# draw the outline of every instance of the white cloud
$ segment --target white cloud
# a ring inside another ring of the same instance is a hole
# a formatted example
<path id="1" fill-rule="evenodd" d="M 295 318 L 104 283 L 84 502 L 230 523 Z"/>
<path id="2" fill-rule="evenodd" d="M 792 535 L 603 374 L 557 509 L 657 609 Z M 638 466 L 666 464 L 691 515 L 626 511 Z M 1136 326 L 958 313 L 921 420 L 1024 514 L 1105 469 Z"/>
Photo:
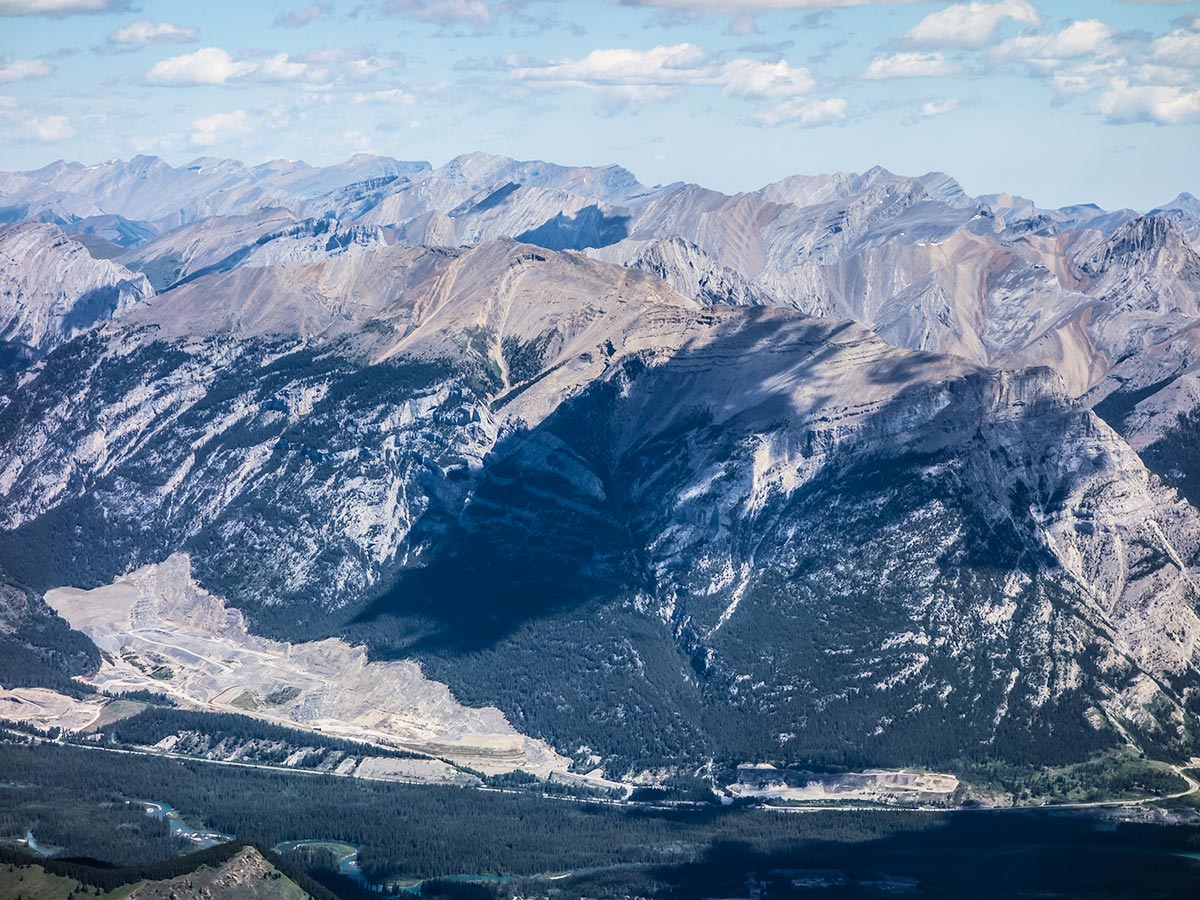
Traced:
<path id="1" fill-rule="evenodd" d="M 751 119 L 756 124 L 770 127 L 787 124 L 803 127 L 816 127 L 833 124 L 846 118 L 847 102 L 839 97 L 812 101 L 790 100 L 770 110 L 757 113 Z"/>
<path id="2" fill-rule="evenodd" d="M 1158 38 L 1151 44 L 1150 52 L 1153 58 L 1161 62 L 1186 67 L 1200 67 L 1200 32 L 1193 31 L 1178 30 Z"/>
<path id="3" fill-rule="evenodd" d="M 31 118 L 18 123 L 13 132 L 15 139 L 50 142 L 67 139 L 75 136 L 75 131 L 66 115 L 50 115 L 42 117 Z"/>
<path id="4" fill-rule="evenodd" d="M 712 80 L 714 70 L 710 53 L 695 45 L 684 43 L 670 46 L 658 46 L 646 51 L 627 49 L 596 49 L 581 59 L 563 59 L 540 65 L 516 67 L 512 71 L 513 77 L 523 80 L 587 87 L 605 86 L 624 87 L 647 85 L 675 86 Z"/>
<path id="5" fill-rule="evenodd" d="M 272 56 L 256 67 L 253 73 L 256 80 L 271 81 L 292 81 L 306 76 L 309 72 L 309 66 L 305 63 L 294 60 L 284 53 L 279 53 Z"/>
<path id="6" fill-rule="evenodd" d="M 140 19 L 130 24 L 118 29 L 109 36 L 109 42 L 114 44 L 139 46 L 163 44 L 188 43 L 195 40 L 199 34 L 198 29 L 190 27 L 180 27 L 167 22 L 156 23 L 146 19 Z"/>
<path id="7" fill-rule="evenodd" d="M 929 14 L 905 34 L 906 42 L 915 45 L 978 49 L 991 41 L 1000 25 L 1008 20 L 1034 25 L 1041 24 L 1041 14 L 1029 0 L 1003 0 L 994 3 L 972 2 L 955 4 Z"/>
<path id="8" fill-rule="evenodd" d="M 726 95 L 748 97 L 783 97 L 804 94 L 813 88 L 813 80 L 807 68 L 791 66 L 785 59 L 770 63 L 741 57 L 720 65 L 706 50 L 689 43 L 667 46 L 658 46 L 645 51 L 626 49 L 597 49 L 580 59 L 562 59 L 539 65 L 517 63 L 511 70 L 512 77 L 527 83 L 601 89 L 625 101 L 646 102 L 668 98 L 682 88 L 693 86 L 718 86 Z"/>
<path id="9" fill-rule="evenodd" d="M 1115 124 L 1151 123 L 1162 125 L 1179 125 L 1200 120 L 1200 90 L 1187 91 L 1178 86 L 1146 85 L 1132 85 L 1124 79 L 1115 79 L 1109 89 L 1099 97 L 1094 106 L 1094 110 L 1103 115 L 1108 122 Z"/>
<path id="10" fill-rule="evenodd" d="M 192 122 L 191 144 L 198 146 L 212 146 L 227 141 L 243 138 L 252 133 L 254 129 L 250 123 L 248 114 L 243 110 L 239 109 L 228 113 L 219 113 L 197 119 Z"/>
<path id="11" fill-rule="evenodd" d="M 961 104 L 959 100 L 955 99 L 948 99 L 946 100 L 925 102 L 920 108 L 918 114 L 922 118 L 929 118 L 947 114 L 960 108 Z"/>
<path id="12" fill-rule="evenodd" d="M 235 61 L 224 49 L 209 47 L 191 53 L 169 58 L 156 63 L 147 73 L 146 80 L 154 84 L 167 85 L 217 85 L 226 84 L 229 80 L 247 75 L 255 70 L 255 64 L 244 61 Z"/>
<path id="13" fill-rule="evenodd" d="M 1108 86 L 1114 77 L 1121 74 L 1127 70 L 1128 64 L 1124 58 L 1093 62 L 1085 62 L 1072 66 L 1055 69 L 1049 80 L 1050 86 L 1062 96 L 1087 94 Z"/>
<path id="14" fill-rule="evenodd" d="M 1189 85 L 1197 81 L 1199 73 L 1195 69 L 1190 70 L 1179 66 L 1163 65 L 1152 63 L 1142 63 L 1129 70 L 1129 79 L 1135 83 L 1146 84 Z M 1114 70 L 1124 65 L 1125 60 L 1120 60 L 1121 66 L 1114 66 Z"/>
<path id="15" fill-rule="evenodd" d="M 19 16 L 30 15 L 63 16 L 78 14 L 88 14 L 127 11 L 131 5 L 129 0 L 0 0 L 0 16 Z"/>
<path id="16" fill-rule="evenodd" d="M 54 69 L 44 60 L 19 59 L 12 60 L 0 60 L 0 83 L 7 83 L 43 77 L 50 75 Z"/>
<path id="17" fill-rule="evenodd" d="M 260 62 L 234 58 L 224 49 L 209 47 L 191 53 L 169 58 L 156 63 L 146 74 L 146 81 L 153 84 L 173 86 L 217 85 L 251 81 L 268 82 L 281 82 L 322 78 L 328 75 L 326 71 L 283 53 L 277 53 Z"/>
<path id="18" fill-rule="evenodd" d="M 881 80 L 916 77 L 937 77 L 957 74 L 959 70 L 939 52 L 924 53 L 916 52 L 902 52 L 894 54 L 878 57 L 871 62 L 860 77 L 866 80 Z"/>
<path id="19" fill-rule="evenodd" d="M 1116 31 L 1105 23 L 1093 19 L 1075 21 L 1057 33 L 1043 35 L 1037 34 L 1025 34 L 1006 40 L 997 47 L 991 56 L 1000 61 L 1023 61 L 1037 66 L 1050 67 L 1060 64 L 1062 61 L 1113 52 L 1112 39 Z"/>
<path id="20" fill-rule="evenodd" d="M 399 57 L 380 57 L 367 48 L 335 48 L 319 48 L 309 51 L 301 57 L 302 61 L 315 65 L 334 65 L 343 67 L 349 74 L 359 77 L 366 77 L 398 65 Z"/>
<path id="21" fill-rule="evenodd" d="M 764 97 L 792 96 L 809 92 L 813 86 L 813 80 L 807 68 L 790 66 L 786 60 L 769 63 L 743 58 L 731 61 L 722 67 L 719 78 L 723 83 L 723 92 L 728 95 Z"/>

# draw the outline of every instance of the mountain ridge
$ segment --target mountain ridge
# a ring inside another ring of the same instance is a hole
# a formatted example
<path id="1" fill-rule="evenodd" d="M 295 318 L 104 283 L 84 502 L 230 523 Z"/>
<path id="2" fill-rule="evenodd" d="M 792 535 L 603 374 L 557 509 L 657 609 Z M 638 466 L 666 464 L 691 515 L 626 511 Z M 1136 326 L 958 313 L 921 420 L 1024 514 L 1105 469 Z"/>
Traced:
<path id="1" fill-rule="evenodd" d="M 470 154 L 436 169 L 373 159 L 326 174 L 284 165 L 261 184 L 325 191 L 280 196 L 219 161 L 199 160 L 185 184 L 226 183 L 221 193 L 157 219 L 175 226 L 102 262 L 52 224 L 8 225 L 0 240 L 27 233 L 158 288 L 102 314 L 22 366 L 0 400 L 0 570 L 35 593 L 65 585 L 91 589 L 185 551 L 199 586 L 241 611 L 257 632 L 292 643 L 342 636 L 380 658 L 412 659 L 468 706 L 499 708 L 514 729 L 587 767 L 632 775 L 644 769 L 773 760 L 785 765 L 945 765 L 954 760 L 1067 761 L 1123 746 L 1177 760 L 1195 752 L 1200 701 L 1200 520 L 1189 475 L 1200 293 L 1200 259 L 1179 217 L 979 200 L 939 172 L 912 179 L 887 172 L 795 178 L 733 197 L 688 184 L 647 188 L 619 167 L 584 170 Z M 152 159 L 136 167 L 174 178 Z"/>

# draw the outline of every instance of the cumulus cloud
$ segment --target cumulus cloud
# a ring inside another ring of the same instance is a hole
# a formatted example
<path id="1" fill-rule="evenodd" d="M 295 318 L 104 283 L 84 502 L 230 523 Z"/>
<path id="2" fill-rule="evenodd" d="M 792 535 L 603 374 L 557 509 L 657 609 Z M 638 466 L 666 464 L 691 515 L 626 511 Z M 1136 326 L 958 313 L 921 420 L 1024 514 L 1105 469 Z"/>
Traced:
<path id="1" fill-rule="evenodd" d="M 1075 20 L 1059 32 L 1048 34 L 1023 34 L 1002 42 L 992 53 L 993 60 L 1002 61 L 1022 61 L 1038 66 L 1048 67 L 1058 65 L 1063 61 L 1112 52 L 1112 39 L 1116 33 L 1112 27 L 1098 20 Z"/>
<path id="2" fill-rule="evenodd" d="M 1114 124 L 1152 123 L 1162 125 L 1178 125 L 1200 121 L 1200 90 L 1186 90 L 1180 86 L 1168 85 L 1134 85 L 1123 79 L 1114 79 L 1109 88 L 1095 101 L 1094 110 L 1104 116 L 1105 120 Z"/>
<path id="3" fill-rule="evenodd" d="M 770 110 L 762 111 L 750 117 L 754 123 L 762 126 L 771 127 L 788 124 L 808 128 L 833 124 L 846 118 L 847 102 L 841 98 L 829 98 L 820 100 L 805 101 L 801 100 L 791 100 L 783 103 Z"/>
<path id="4" fill-rule="evenodd" d="M 260 62 L 246 59 L 236 59 L 223 49 L 208 47 L 191 53 L 169 58 L 156 63 L 145 75 L 146 81 L 153 84 L 171 86 L 223 85 L 245 81 L 280 82 L 325 76 L 325 72 L 285 53 L 277 53 Z"/>
<path id="5" fill-rule="evenodd" d="M 1150 48 L 1150 54 L 1157 61 L 1183 67 L 1200 67 L 1200 32 L 1181 29 L 1160 37 L 1153 41 Z"/>
<path id="6" fill-rule="evenodd" d="M 1151 62 L 1146 62 L 1126 68 L 1126 60 L 1118 59 L 1110 67 L 1115 70 L 1128 71 L 1131 82 L 1145 84 L 1166 84 L 1187 85 L 1195 83 L 1200 79 L 1200 73 L 1193 69 L 1189 69 L 1177 66 L 1161 65 Z"/>
<path id="7" fill-rule="evenodd" d="M 742 58 L 731 61 L 722 67 L 718 78 L 723 84 L 723 92 L 728 95 L 755 97 L 767 97 L 790 96 L 806 93 L 813 88 L 813 80 L 808 70 L 802 67 L 792 67 L 785 59 L 772 63 L 766 63 L 751 59 Z"/>
<path id="8" fill-rule="evenodd" d="M 922 103 L 917 110 L 901 119 L 904 126 L 911 126 L 927 119 L 943 116 L 961 108 L 962 104 L 958 99 L 946 99 L 944 100 L 933 100 Z"/>
<path id="9" fill-rule="evenodd" d="M 1148 123 L 1171 127 L 1200 121 L 1200 36 L 1187 25 L 1150 40 L 1119 34 L 1111 27 L 1094 19 L 1072 22 L 1059 32 L 1047 34 L 1026 33 L 1001 43 L 988 56 L 995 62 L 1013 61 L 1027 63 L 1061 99 L 1090 96 L 1089 111 L 1113 125 Z"/>
<path id="10" fill-rule="evenodd" d="M 1086 61 L 1067 67 L 1055 68 L 1049 79 L 1049 84 L 1059 95 L 1064 96 L 1087 94 L 1108 86 L 1114 77 L 1121 75 L 1128 70 L 1127 60 L 1119 58 L 1099 61 Z"/>
<path id="11" fill-rule="evenodd" d="M 319 48 L 304 54 L 300 60 L 314 67 L 309 74 L 313 76 L 324 76 L 326 67 L 338 67 L 345 77 L 351 80 L 365 79 L 402 64 L 403 58 L 397 54 L 381 56 L 366 48 Z"/>
<path id="12" fill-rule="evenodd" d="M 276 18 L 275 23 L 278 27 L 291 28 L 298 28 L 308 25 L 329 11 L 329 7 L 323 3 L 312 3 L 305 7 L 288 14 L 282 15 Z"/>
<path id="13" fill-rule="evenodd" d="M 748 97 L 784 97 L 807 93 L 814 85 L 808 69 L 792 66 L 785 60 L 769 63 L 747 58 L 739 58 L 720 64 L 705 50 L 693 44 L 683 43 L 669 46 L 659 46 L 643 51 L 628 49 L 598 49 L 579 59 L 563 59 L 537 65 L 517 64 L 511 70 L 512 77 L 528 83 L 602 89 L 641 99 L 665 99 L 685 86 L 718 86 L 726 95 Z"/>
<path id="14" fill-rule="evenodd" d="M 902 52 L 875 58 L 859 77 L 866 80 L 883 80 L 918 77 L 937 77 L 957 74 L 959 70 L 939 52 Z"/>
<path id="15" fill-rule="evenodd" d="M 74 136 L 76 132 L 72 126 L 68 117 L 63 115 L 47 115 L 49 116 L 31 118 L 18 122 L 11 132 L 12 136 L 19 140 L 46 142 L 51 142 L 68 139 Z"/>
<path id="16" fill-rule="evenodd" d="M 1002 0 L 994 3 L 972 2 L 955 4 L 931 13 L 921 20 L 906 33 L 904 42 L 914 45 L 932 47 L 948 47 L 968 49 L 978 49 L 989 43 L 1003 23 L 1009 20 L 1036 26 L 1041 24 L 1041 13 L 1029 0 Z"/>
<path id="17" fill-rule="evenodd" d="M 43 60 L 21 59 L 0 60 L 0 83 L 9 83 L 48 76 L 53 72 L 53 68 Z"/>
<path id="18" fill-rule="evenodd" d="M 92 14 L 128 11 L 131 7 L 129 0 L 0 0 L 0 16 L 16 16 L 37 15 L 59 17 L 80 14 Z"/>
<path id="19" fill-rule="evenodd" d="M 217 85 L 226 84 L 229 80 L 249 74 L 255 68 L 253 63 L 234 60 L 224 49 L 207 47 L 196 51 L 159 61 L 146 73 L 146 81 L 161 85 Z"/>
<path id="20" fill-rule="evenodd" d="M 113 32 L 108 39 L 111 44 L 135 46 L 188 43 L 194 41 L 199 35 L 198 29 L 190 27 L 182 27 L 166 22 L 155 23 L 147 19 L 140 19 Z"/>
<path id="21" fill-rule="evenodd" d="M 197 119 L 192 122 L 191 143 L 196 146 L 212 146 L 228 141 L 243 138 L 254 132 L 249 117 L 245 110 L 240 109 L 227 113 L 219 113 Z"/>
<path id="22" fill-rule="evenodd" d="M 512 70 L 513 77 L 522 80 L 554 83 L 581 87 L 659 85 L 675 86 L 712 77 L 712 58 L 704 49 L 689 43 L 667 46 L 658 46 L 646 51 L 627 49 L 597 49 L 580 59 L 564 59 L 538 65 L 518 66 Z"/>
<path id="23" fill-rule="evenodd" d="M 254 69 L 253 74 L 257 80 L 268 81 L 292 81 L 305 77 L 309 72 L 309 67 L 306 63 L 295 60 L 285 53 L 277 53 L 260 64 Z"/>

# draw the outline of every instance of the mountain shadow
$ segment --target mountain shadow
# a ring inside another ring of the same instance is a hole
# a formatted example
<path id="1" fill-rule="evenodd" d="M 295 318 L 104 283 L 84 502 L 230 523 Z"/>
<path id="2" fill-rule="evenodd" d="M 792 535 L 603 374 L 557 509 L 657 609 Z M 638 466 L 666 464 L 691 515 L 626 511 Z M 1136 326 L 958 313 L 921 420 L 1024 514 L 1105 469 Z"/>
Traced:
<path id="1" fill-rule="evenodd" d="M 608 246 L 629 237 L 630 216 L 606 215 L 595 203 L 580 209 L 573 217 L 560 213 L 537 227 L 515 236 L 516 241 L 540 246 L 553 250 L 580 250 Z"/>

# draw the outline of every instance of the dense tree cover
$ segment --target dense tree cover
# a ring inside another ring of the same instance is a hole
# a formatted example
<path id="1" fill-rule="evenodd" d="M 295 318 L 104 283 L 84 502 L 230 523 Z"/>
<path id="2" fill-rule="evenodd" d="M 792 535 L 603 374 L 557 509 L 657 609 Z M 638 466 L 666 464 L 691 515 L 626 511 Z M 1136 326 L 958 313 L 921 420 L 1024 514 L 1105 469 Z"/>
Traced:
<path id="1" fill-rule="evenodd" d="M 269 847 L 278 840 L 321 837 L 359 844 L 367 877 L 434 878 L 421 886 L 422 896 L 484 900 L 517 896 L 666 897 L 744 896 L 750 886 L 764 897 L 811 896 L 793 883 L 833 876 L 841 885 L 821 893 L 833 897 L 887 896 L 899 889 L 931 897 L 1015 898 L 1046 894 L 1084 898 L 1191 897 L 1195 884 L 1194 863 L 1177 854 L 1200 850 L 1200 827 L 1112 823 L 1098 830 L 1093 819 L 1077 814 L 984 812 L 930 813 L 832 811 L 791 815 L 765 811 L 716 809 L 665 812 L 553 801 L 460 789 L 390 785 L 324 777 L 289 775 L 59 746 L 23 747 L 0 743 L 0 771 L 23 789 L 0 788 L 5 831 L 11 833 L 39 806 L 47 817 L 71 808 L 129 810 L 116 798 L 133 793 L 171 801 L 187 816 Z M 65 853 L 86 846 L 86 830 L 112 830 L 102 817 L 68 814 L 61 831 Z M 326 871 L 320 881 L 355 900 L 365 893 Z M 147 840 L 145 862 L 171 858 L 177 847 Z M 449 876 L 514 875 L 511 880 L 460 881 Z M 280 868 L 316 895 L 314 888 L 269 855 Z M 170 863 L 184 871 L 196 863 L 187 857 Z M 554 881 L 533 876 L 573 872 Z M 108 884 L 96 873 L 88 884 Z"/>
<path id="2" fill-rule="evenodd" d="M 0 686 L 9 688 L 28 687 L 47 687 L 78 698 L 90 692 L 89 688 L 75 680 L 76 676 L 90 674 L 99 666 L 100 658 L 98 650 L 86 636 L 71 629 L 63 619 L 55 614 L 31 591 L 17 585 L 0 570 Z"/>
<path id="3" fill-rule="evenodd" d="M 23 837 L 30 830 L 41 845 L 62 850 L 63 855 L 103 860 L 115 865 L 139 865 L 171 857 L 185 850 L 188 845 L 171 835 L 167 823 L 146 816 L 143 807 L 125 803 L 128 798 L 112 792 L 102 795 L 83 793 L 73 796 L 66 792 L 22 780 L 16 786 L 0 788 L 0 836 Z M 16 773 L 5 768 L 3 777 L 14 777 Z"/>
<path id="4" fill-rule="evenodd" d="M 713 841 L 742 838 L 762 847 L 780 847 L 817 834 L 828 840 L 857 841 L 924 824 L 903 813 L 879 813 L 866 818 L 843 815 L 790 816 L 751 810 L 650 810 L 436 786 L 419 786 L 253 770 L 52 745 L 24 746 L 0 743 L 0 771 L 33 795 L 0 794 L 12 817 L 25 815 L 32 796 L 69 803 L 118 801 L 131 798 L 167 801 L 191 822 L 268 846 L 291 840 L 328 839 L 360 846 L 363 871 L 373 879 L 485 873 L 517 875 L 629 863 L 665 864 L 694 859 Z M 58 844 L 74 847 L 62 831 L 54 833 Z M 20 822 L 10 818 L 8 832 L 19 830 Z M 84 828 L 84 823 L 72 820 L 71 827 Z"/>

